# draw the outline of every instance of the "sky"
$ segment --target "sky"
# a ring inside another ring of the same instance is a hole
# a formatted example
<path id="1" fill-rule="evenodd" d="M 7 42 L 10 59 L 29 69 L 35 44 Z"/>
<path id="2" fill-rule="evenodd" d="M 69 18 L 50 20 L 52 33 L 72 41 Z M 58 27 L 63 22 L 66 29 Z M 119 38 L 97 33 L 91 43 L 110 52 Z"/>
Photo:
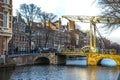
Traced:
<path id="1" fill-rule="evenodd" d="M 93 2 L 96 0 L 13 0 L 13 13 L 14 17 L 16 14 L 16 10 L 19 10 L 20 4 L 27 3 L 25 4 L 30 4 L 32 3 L 38 6 L 39 7 L 41 7 L 41 10 L 46 12 L 55 14 L 56 15 L 61 18 L 61 16 L 66 15 L 83 15 L 94 16 L 100 14 L 101 11 L 102 10 L 97 7 L 95 6 L 97 6 L 96 2 Z M 120 28 L 112 32 L 107 34 L 103 34 L 103 36 L 110 40 L 114 42 L 116 42 L 120 44 L 120 38 L 119 36 L 120 32 Z M 88 29 L 88 28 L 83 26 L 81 29 Z"/>

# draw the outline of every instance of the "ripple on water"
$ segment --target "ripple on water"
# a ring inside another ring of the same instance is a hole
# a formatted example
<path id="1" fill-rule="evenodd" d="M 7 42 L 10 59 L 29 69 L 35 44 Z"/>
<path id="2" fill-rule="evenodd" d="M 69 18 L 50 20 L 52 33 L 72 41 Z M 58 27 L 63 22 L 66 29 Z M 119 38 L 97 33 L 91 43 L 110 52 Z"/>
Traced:
<path id="1" fill-rule="evenodd" d="M 89 79 L 94 80 L 115 80 L 115 77 L 118 71 L 119 71 L 118 68 L 114 67 L 98 66 L 82 66 L 81 68 L 81 65 L 71 65 L 73 66 L 69 65 L 65 66 L 49 65 L 36 65 L 36 66 L 20 67 L 16 67 L 16 69 L 12 71 L 11 76 L 10 74 L 10 78 L 9 80 L 91 80 Z M 2 74 L 1 71 L 0 74 Z M 8 73 L 10 72 L 5 72 Z M 2 80 L 1 78 L 0 80 Z M 9 79 L 5 79 L 7 80 Z"/>

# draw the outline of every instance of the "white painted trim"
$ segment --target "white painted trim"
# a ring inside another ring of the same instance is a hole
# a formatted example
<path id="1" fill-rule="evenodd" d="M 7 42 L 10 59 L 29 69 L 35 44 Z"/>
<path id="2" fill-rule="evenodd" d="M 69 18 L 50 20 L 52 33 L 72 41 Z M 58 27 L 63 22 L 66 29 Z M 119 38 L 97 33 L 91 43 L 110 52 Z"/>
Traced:
<path id="1" fill-rule="evenodd" d="M 3 19 L 0 19 L 0 21 L 3 21 Z"/>
<path id="2" fill-rule="evenodd" d="M 4 11 L 6 11 L 7 13 L 7 27 L 4 27 L 4 24 L 3 27 L 4 28 L 9 28 L 9 11 L 5 10 L 4 9 L 3 14 L 3 20 L 4 22 Z"/>
<path id="3" fill-rule="evenodd" d="M 4 15 L 3 14 L 3 12 L 0 12 L 0 14 Z"/>

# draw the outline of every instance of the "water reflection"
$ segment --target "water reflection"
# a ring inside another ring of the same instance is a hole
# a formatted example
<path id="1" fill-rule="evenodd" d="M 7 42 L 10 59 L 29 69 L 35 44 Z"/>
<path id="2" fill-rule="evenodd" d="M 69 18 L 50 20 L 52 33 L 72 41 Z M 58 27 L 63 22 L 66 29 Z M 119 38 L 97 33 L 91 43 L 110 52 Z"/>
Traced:
<path id="1" fill-rule="evenodd" d="M 50 66 L 44 65 L 42 66 L 34 66 L 24 67 L 20 67 L 16 68 L 16 69 L 12 75 L 11 78 L 11 80 L 20 80 L 18 79 L 23 80 L 66 80 L 64 78 L 66 77 L 62 77 L 65 75 L 62 75 L 62 72 L 64 72 L 64 65 L 63 67 L 61 66 Z M 62 76 L 59 76 L 60 75 Z"/>
<path id="2" fill-rule="evenodd" d="M 115 60 L 108 58 L 104 58 L 101 60 L 101 64 L 105 66 L 116 66 L 117 64 L 115 61 Z"/>
<path id="3" fill-rule="evenodd" d="M 66 65 L 77 65 L 86 66 L 87 65 L 86 60 L 67 60 Z"/>
<path id="4" fill-rule="evenodd" d="M 84 64 L 84 66 L 80 66 L 82 65 L 80 62 L 80 65 L 69 65 L 70 63 L 70 61 L 68 61 L 66 66 L 62 66 L 52 65 L 51 66 L 47 65 L 38 65 L 34 66 L 18 67 L 14 68 L 16 69 L 10 70 L 12 69 L 6 70 L 8 69 L 2 69 L 2 72 L 0 69 L 0 80 L 115 80 L 117 74 L 119 70 L 119 67 L 111 67 L 95 66 L 85 66 L 85 63 Z M 74 60 L 73 62 L 75 62 Z M 85 61 L 81 61 L 83 62 Z"/>
<path id="5" fill-rule="evenodd" d="M 13 68 L 0 68 L 0 80 L 9 80 L 11 75 L 12 75 Z"/>

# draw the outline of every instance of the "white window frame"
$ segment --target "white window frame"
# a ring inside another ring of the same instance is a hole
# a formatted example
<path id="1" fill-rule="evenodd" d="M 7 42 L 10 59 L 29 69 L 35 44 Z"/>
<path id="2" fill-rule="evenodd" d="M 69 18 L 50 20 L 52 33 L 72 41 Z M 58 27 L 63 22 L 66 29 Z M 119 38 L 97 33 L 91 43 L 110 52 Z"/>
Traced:
<path id="1" fill-rule="evenodd" d="M 3 26 L 4 28 L 8 28 L 9 24 L 9 15 L 8 11 L 4 11 L 3 16 Z"/>

